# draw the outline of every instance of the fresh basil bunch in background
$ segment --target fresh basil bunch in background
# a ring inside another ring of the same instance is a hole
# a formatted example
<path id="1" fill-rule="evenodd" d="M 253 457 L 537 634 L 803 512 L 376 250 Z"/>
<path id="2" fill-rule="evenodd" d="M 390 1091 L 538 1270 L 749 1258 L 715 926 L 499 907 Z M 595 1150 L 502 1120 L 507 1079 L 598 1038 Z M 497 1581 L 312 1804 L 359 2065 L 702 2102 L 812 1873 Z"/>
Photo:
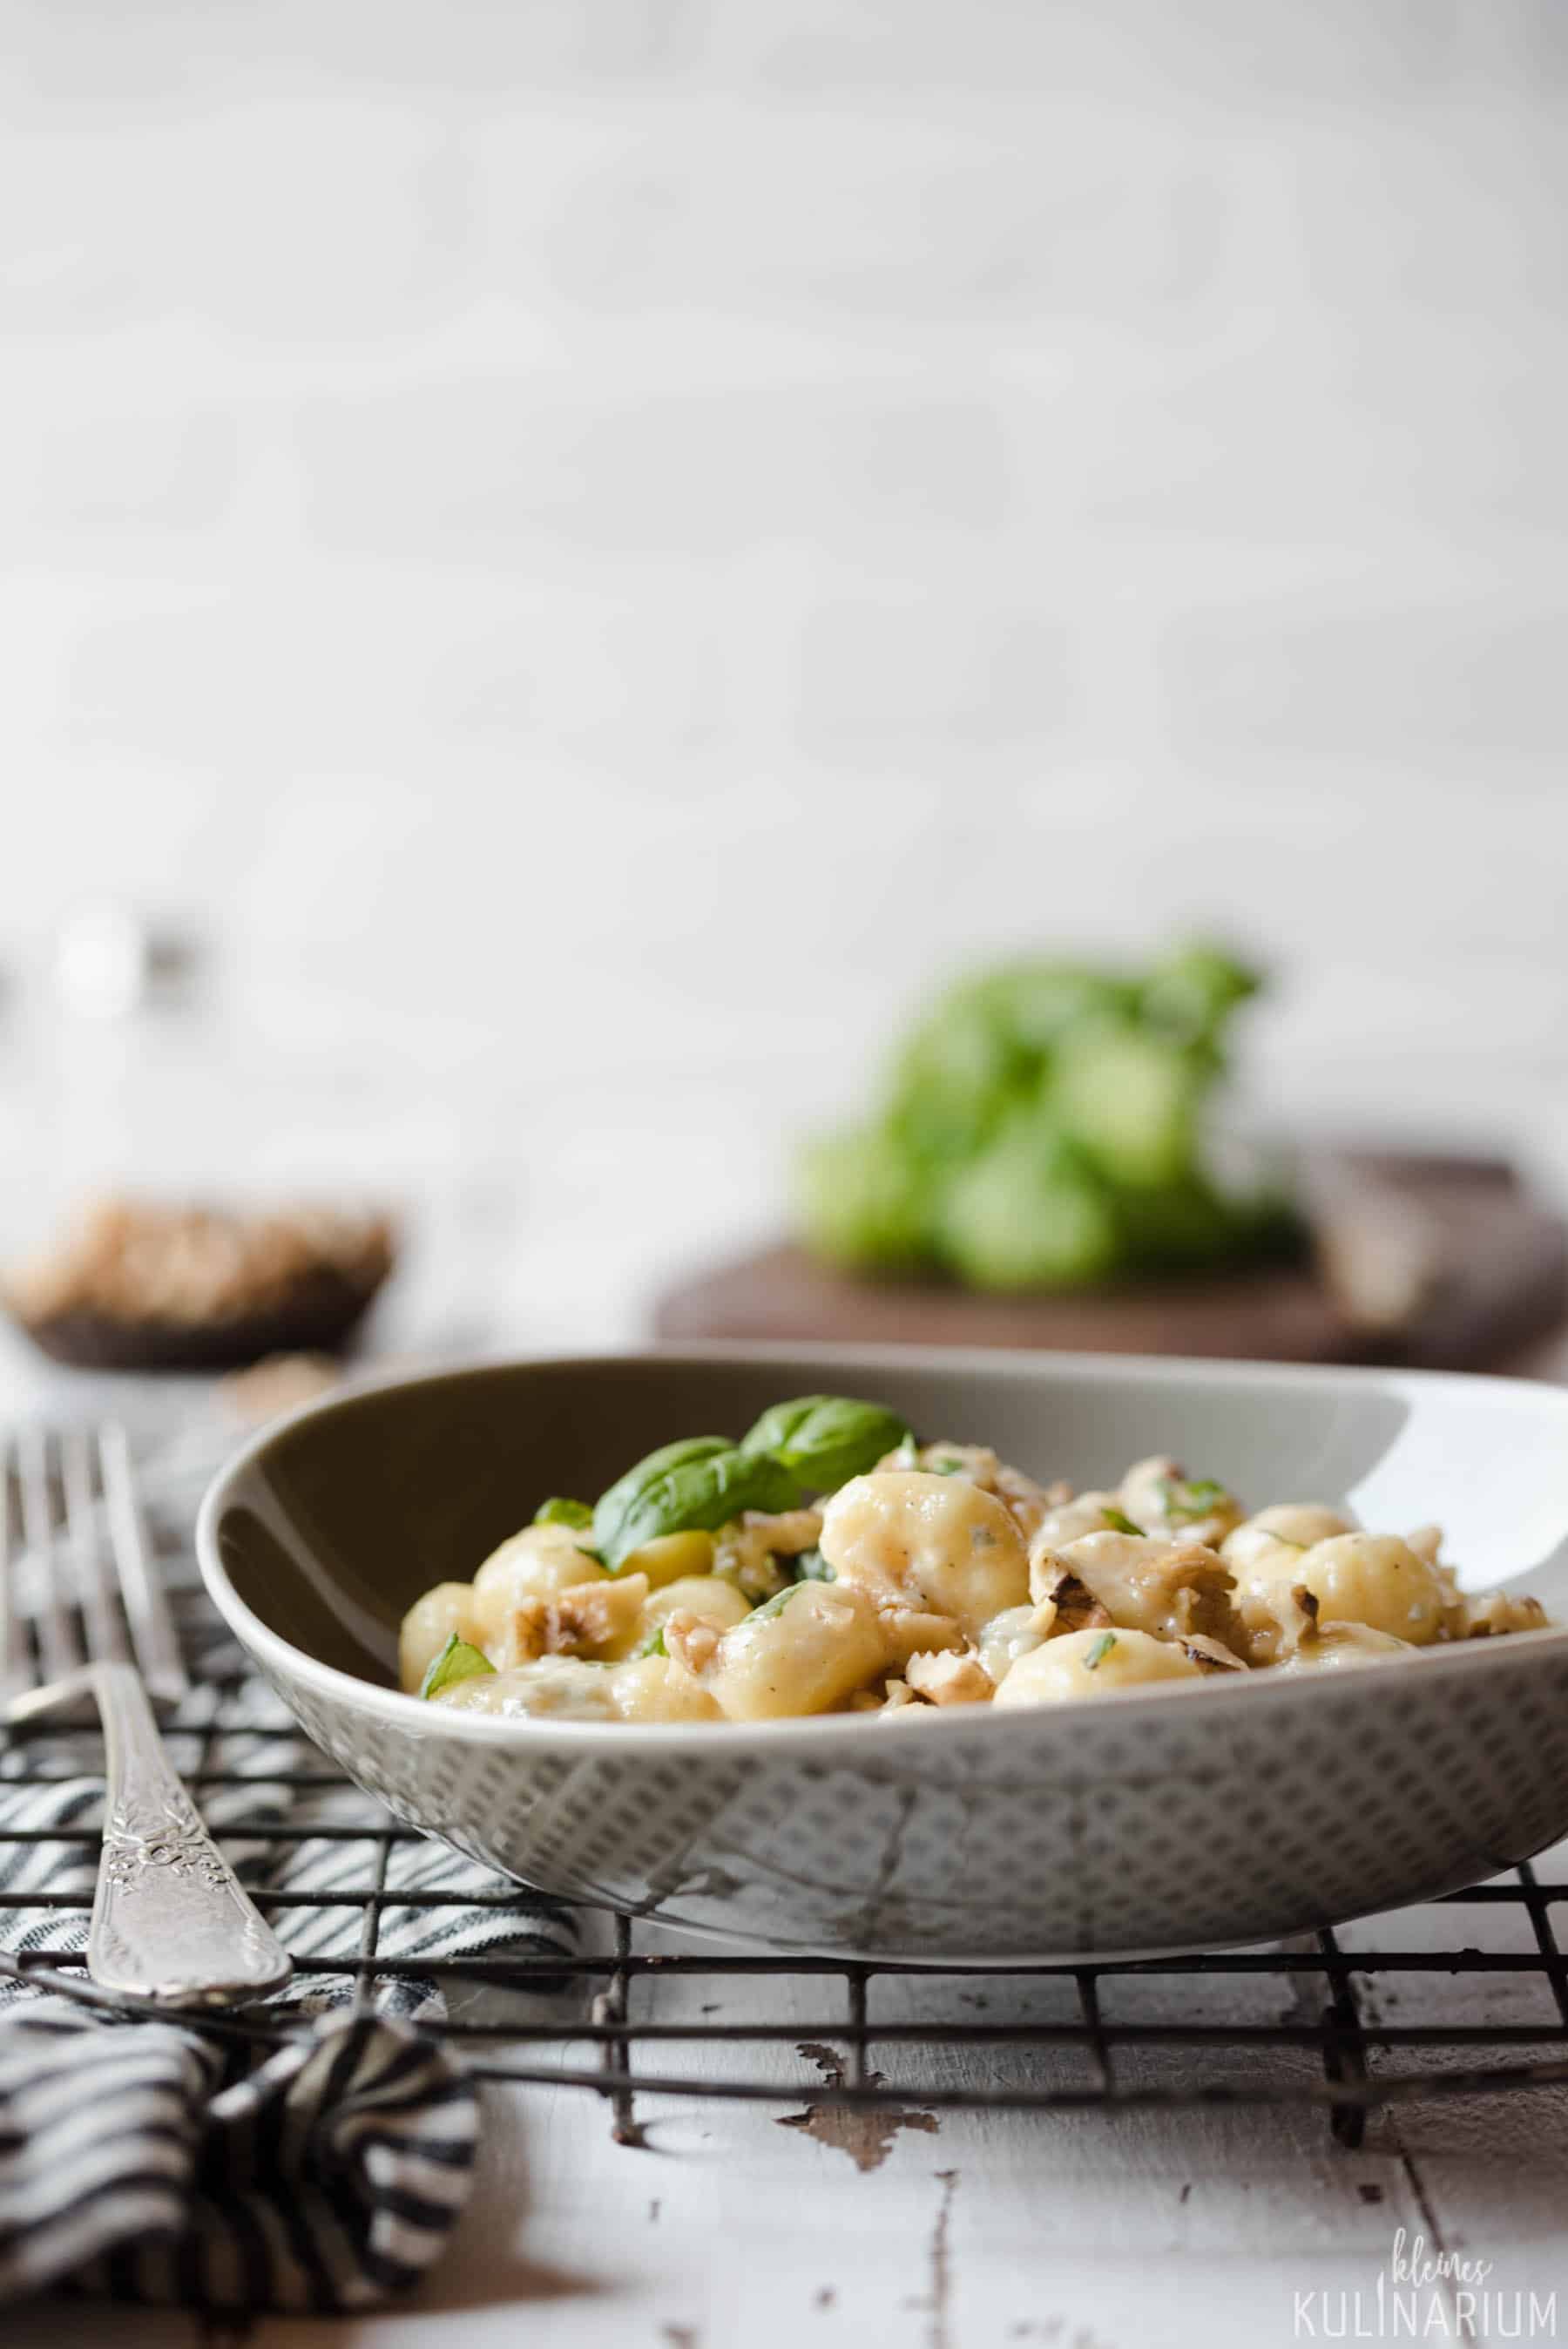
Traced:
<path id="1" fill-rule="evenodd" d="M 765 1412 L 738 1444 L 717 1436 L 689 1438 L 661 1447 L 630 1468 L 602 1497 L 593 1514 L 593 1547 L 612 1574 L 643 1544 L 678 1531 L 715 1529 L 750 1510 L 775 1514 L 799 1506 L 811 1495 L 835 1489 L 910 1438 L 902 1416 L 879 1404 L 830 1396 L 810 1396 L 776 1404 Z"/>
<path id="2" fill-rule="evenodd" d="M 854 1271 L 885 1275 L 946 1273 L 982 1288 L 1016 1290 L 1062 1288 L 1130 1273 L 1243 1260 L 1298 1246 L 1302 1230 L 1286 1200 L 1260 1179 L 1222 1185 L 1212 1174 L 1203 1123 L 1236 1010 L 1261 985 L 1256 975 L 1217 947 L 1197 943 L 1171 953 L 1140 973 L 1046 960 L 1021 961 L 963 981 L 944 995 L 897 1051 L 880 1109 L 868 1120 L 817 1140 L 799 1168 L 803 1237 L 815 1254 Z"/>

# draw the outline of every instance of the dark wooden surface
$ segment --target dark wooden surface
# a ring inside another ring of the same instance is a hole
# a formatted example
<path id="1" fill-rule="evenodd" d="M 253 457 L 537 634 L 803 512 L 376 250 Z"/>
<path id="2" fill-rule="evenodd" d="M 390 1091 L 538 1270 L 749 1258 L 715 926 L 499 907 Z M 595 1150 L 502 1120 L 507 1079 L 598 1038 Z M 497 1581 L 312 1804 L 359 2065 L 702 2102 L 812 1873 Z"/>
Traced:
<path id="1" fill-rule="evenodd" d="M 998 1298 L 940 1283 L 862 1282 L 823 1267 L 789 1242 L 769 1247 L 678 1281 L 656 1300 L 652 1321 L 657 1337 L 973 1345 L 1313 1361 L 1395 1362 L 1441 1368 L 1510 1368 L 1568 1321 L 1568 1227 L 1500 1161 L 1348 1150 L 1324 1154 L 1308 1168 L 1305 1189 L 1318 1241 L 1315 1262 L 1055 1295 Z"/>

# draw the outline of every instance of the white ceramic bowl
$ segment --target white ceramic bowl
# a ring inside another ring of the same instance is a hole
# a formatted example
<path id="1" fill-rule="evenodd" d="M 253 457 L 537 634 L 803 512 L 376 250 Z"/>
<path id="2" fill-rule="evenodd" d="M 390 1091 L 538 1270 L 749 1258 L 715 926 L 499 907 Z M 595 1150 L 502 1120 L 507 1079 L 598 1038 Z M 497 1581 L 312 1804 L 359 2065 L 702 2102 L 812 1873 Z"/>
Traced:
<path id="1" fill-rule="evenodd" d="M 1438 1894 L 1498 1872 L 1568 1833 L 1568 1631 L 1541 1631 L 1443 1650 L 1387 1668 L 1127 1692 L 1079 1705 L 995 1713 L 957 1709 L 910 1724 L 838 1716 L 749 1727 L 637 1727 L 492 1718 L 422 1704 L 392 1685 L 397 1621 L 413 1596 L 436 1579 L 462 1578 L 551 1491 L 593 1492 L 652 1445 L 686 1433 L 741 1431 L 768 1401 L 829 1390 L 886 1399 L 926 1435 L 987 1443 L 1036 1474 L 1104 1485 L 1135 1457 L 1165 1449 L 1250 1500 L 1326 1499 L 1383 1531 L 1439 1519 L 1469 1588 L 1519 1575 L 1557 1613 L 1568 1590 L 1568 1390 L 1476 1377 L 1062 1356 L 687 1347 L 636 1357 L 515 1362 L 394 1381 L 308 1407 L 263 1433 L 221 1475 L 203 1506 L 198 1547 L 211 1595 L 253 1658 L 320 1746 L 402 1817 L 526 1882 L 575 1899 L 612 1903 L 671 1925 L 789 1950 L 990 1962 L 1148 1953 L 1264 1940 Z"/>

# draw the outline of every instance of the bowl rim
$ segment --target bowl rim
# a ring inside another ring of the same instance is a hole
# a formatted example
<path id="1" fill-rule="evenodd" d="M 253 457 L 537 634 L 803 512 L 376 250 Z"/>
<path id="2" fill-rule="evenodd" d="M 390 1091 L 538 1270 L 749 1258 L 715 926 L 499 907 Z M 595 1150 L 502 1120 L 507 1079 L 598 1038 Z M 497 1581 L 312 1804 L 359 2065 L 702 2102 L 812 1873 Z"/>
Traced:
<path id="1" fill-rule="evenodd" d="M 809 1359 L 848 1369 L 934 1368 L 1092 1377 L 1112 1384 L 1224 1385 L 1241 1378 L 1285 1391 L 1294 1386 L 1463 1392 L 1479 1406 L 1509 1409 L 1553 1397 L 1568 1430 L 1568 1387 L 1488 1374 L 1355 1365 L 1258 1363 L 1239 1359 L 1036 1351 L 1021 1349 L 683 1340 L 573 1354 L 509 1352 L 357 1376 L 268 1422 L 240 1447 L 210 1482 L 194 1528 L 197 1557 L 206 1592 L 243 1647 L 284 1679 L 300 1680 L 333 1706 L 355 1705 L 410 1733 L 454 1735 L 466 1742 L 526 1750 L 562 1740 L 575 1746 L 622 1753 L 779 1752 L 793 1744 L 820 1751 L 848 1739 L 862 1764 L 884 1747 L 865 1744 L 881 1715 L 856 1718 L 834 1713 L 751 1723 L 648 1723 L 471 1713 L 430 1706 L 417 1695 L 380 1685 L 322 1661 L 265 1624 L 238 1594 L 222 1560 L 217 1527 L 236 1487 L 282 1434 L 374 1394 L 490 1372 L 572 1371 L 686 1361 L 747 1364 Z M 1219 1724 L 1239 1706 L 1358 1703 L 1367 1691 L 1365 1671 L 1321 1674 L 1207 1675 L 1203 1686 L 1161 1684 L 1105 1692 L 1088 1710 L 1096 1721 L 1124 1706 L 1194 1709 Z M 959 1734 L 1003 1741 L 1070 1732 L 1087 1708 L 1066 1704 L 1007 1709 L 1002 1721 L 989 1705 L 923 1708 L 919 1740 Z M 1550 1626 L 1501 1638 L 1449 1643 L 1418 1654 L 1422 1675 L 1528 1667 L 1568 1646 L 1568 1626 Z"/>

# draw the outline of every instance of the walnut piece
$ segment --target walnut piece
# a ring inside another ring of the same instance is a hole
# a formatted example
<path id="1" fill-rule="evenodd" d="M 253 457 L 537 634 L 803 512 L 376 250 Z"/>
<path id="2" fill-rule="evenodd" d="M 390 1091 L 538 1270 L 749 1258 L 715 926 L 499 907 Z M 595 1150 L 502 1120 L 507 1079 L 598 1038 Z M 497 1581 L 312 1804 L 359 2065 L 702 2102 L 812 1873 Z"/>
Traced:
<path id="1" fill-rule="evenodd" d="M 1030 1590 L 1037 1599 L 1055 1593 L 1064 1567 L 1108 1612 L 1108 1619 L 1170 1640 L 1198 1632 L 1229 1646 L 1234 1635 L 1231 1599 L 1235 1578 L 1216 1553 L 1202 1544 L 1104 1531 L 1079 1537 L 1058 1550 L 1038 1544 L 1030 1555 Z"/>
<path id="2" fill-rule="evenodd" d="M 995 1694 L 995 1685 L 976 1653 L 972 1651 L 962 1652 L 917 1653 L 910 1658 L 904 1675 L 906 1685 L 935 1705 L 965 1704 L 986 1702 Z"/>
<path id="3" fill-rule="evenodd" d="M 50 1247 L 7 1276 L 4 1300 L 39 1348 L 57 1360 L 104 1369 L 214 1371 L 245 1367 L 270 1354 L 341 1349 L 394 1266 L 397 1239 L 385 1216 L 304 1206 L 251 1212 L 113 1198 L 96 1206 Z"/>
<path id="4" fill-rule="evenodd" d="M 1249 1669 L 1243 1661 L 1217 1640 L 1202 1634 L 1191 1634 L 1181 1639 L 1179 1643 L 1191 1661 L 1205 1672 L 1243 1671 Z"/>
<path id="5" fill-rule="evenodd" d="M 717 1652 L 721 1636 L 717 1629 L 690 1609 L 678 1608 L 666 1617 L 664 1629 L 666 1652 L 695 1677 L 700 1677 L 712 1663 Z"/>
<path id="6" fill-rule="evenodd" d="M 1526 1595 L 1496 1590 L 1460 1599 L 1460 1618 L 1457 1636 L 1470 1640 L 1546 1627 L 1549 1619 L 1540 1601 Z"/>
<path id="7" fill-rule="evenodd" d="M 879 1604 L 879 1624 L 886 1641 L 890 1661 L 901 1666 L 915 1652 L 954 1649 L 964 1645 L 964 1635 L 956 1620 L 945 1615 L 913 1609 L 903 1603 Z"/>
<path id="8" fill-rule="evenodd" d="M 1033 1555 L 1031 1565 L 1031 1594 L 1037 1604 L 1037 1621 L 1043 1640 L 1088 1629 L 1101 1629 L 1112 1626 L 1112 1615 L 1078 1578 L 1068 1562 L 1053 1550 L 1037 1549 Z"/>
<path id="9" fill-rule="evenodd" d="M 639 1573 L 572 1585 L 558 1593 L 527 1599 L 515 1611 L 506 1641 L 508 1665 L 529 1661 L 547 1654 L 584 1653 L 612 1647 L 635 1629 L 649 1587 L 647 1576 Z"/>
<path id="10" fill-rule="evenodd" d="M 747 1511 L 740 1518 L 719 1528 L 715 1537 L 714 1575 L 734 1583 L 742 1594 L 755 1602 L 768 1599 L 785 1587 L 789 1579 L 777 1562 L 779 1557 L 793 1557 L 816 1546 L 821 1533 L 821 1510 L 804 1507 L 779 1513 Z"/>

